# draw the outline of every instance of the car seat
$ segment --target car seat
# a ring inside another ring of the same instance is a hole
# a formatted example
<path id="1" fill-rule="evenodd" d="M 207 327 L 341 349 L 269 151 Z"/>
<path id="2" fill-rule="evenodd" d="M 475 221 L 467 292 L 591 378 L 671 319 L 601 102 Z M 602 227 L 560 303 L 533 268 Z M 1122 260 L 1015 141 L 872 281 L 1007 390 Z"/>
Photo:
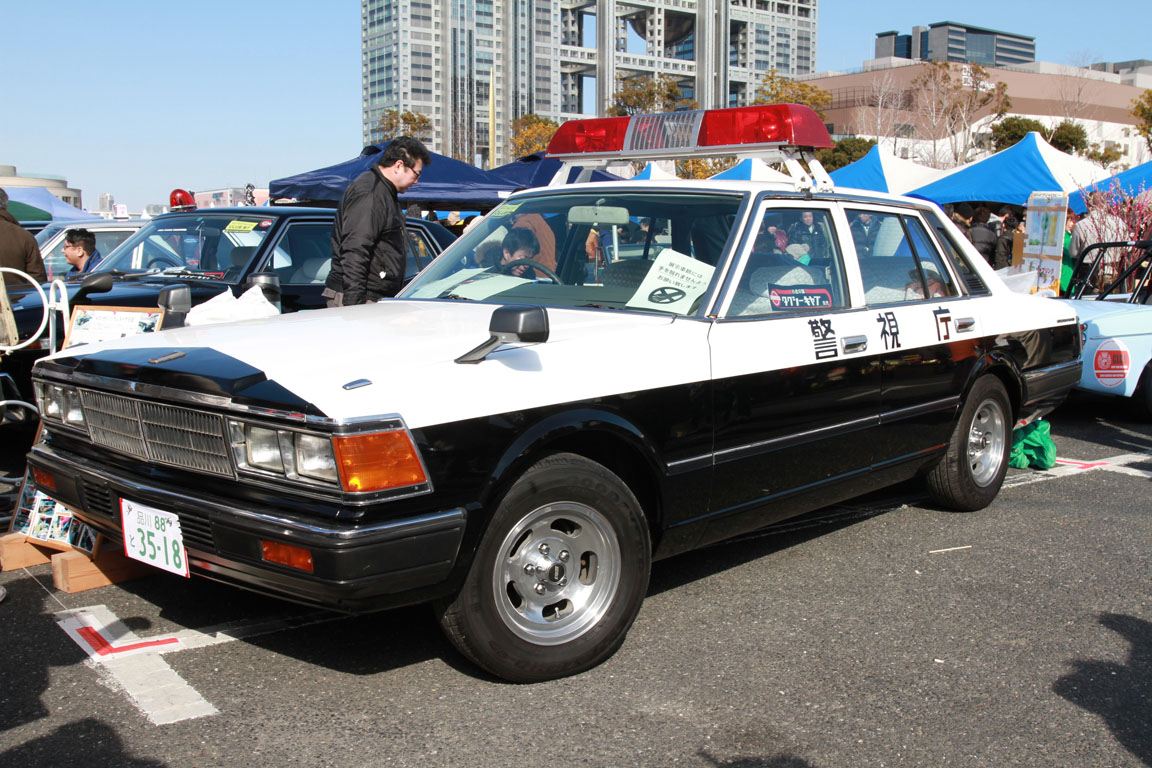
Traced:
<path id="1" fill-rule="evenodd" d="M 622 260 L 610 263 L 605 267 L 602 276 L 602 284 L 606 287 L 620 287 L 634 289 L 638 288 L 654 262 L 649 260 L 636 258 Z"/>

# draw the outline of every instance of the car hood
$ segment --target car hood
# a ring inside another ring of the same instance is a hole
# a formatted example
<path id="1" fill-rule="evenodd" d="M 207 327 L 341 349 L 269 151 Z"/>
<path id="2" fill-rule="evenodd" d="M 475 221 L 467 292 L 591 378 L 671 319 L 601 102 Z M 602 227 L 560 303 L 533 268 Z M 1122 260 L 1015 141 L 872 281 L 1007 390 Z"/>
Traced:
<path id="1" fill-rule="evenodd" d="M 457 364 L 455 359 L 489 339 L 488 326 L 495 304 L 390 300 L 377 304 L 302 312 L 261 320 L 176 329 L 69 349 L 52 357 L 52 367 L 231 397 L 234 402 L 323 415 L 339 422 L 398 413 L 412 427 L 608 395 L 707 380 L 709 373 L 706 346 L 709 323 L 664 315 L 590 310 L 549 309 L 550 337 L 546 343 L 502 346 L 478 364 Z"/>
<path id="2" fill-rule="evenodd" d="M 1130 332 L 1148 333 L 1152 326 L 1152 305 L 1133 304 L 1116 301 L 1100 301 L 1092 299 L 1068 300 L 1068 304 L 1074 308 L 1081 323 L 1087 324 L 1091 328 L 1101 329 L 1105 325 L 1109 330 L 1110 335 L 1130 328 Z"/>

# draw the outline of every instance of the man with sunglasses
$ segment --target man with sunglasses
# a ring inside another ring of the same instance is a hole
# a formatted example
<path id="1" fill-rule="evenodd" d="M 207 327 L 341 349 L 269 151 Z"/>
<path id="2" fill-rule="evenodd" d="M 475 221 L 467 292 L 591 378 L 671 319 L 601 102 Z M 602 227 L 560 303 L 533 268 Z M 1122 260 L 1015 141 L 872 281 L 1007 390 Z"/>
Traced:
<path id="1" fill-rule="evenodd" d="M 333 259 L 323 294 L 329 307 L 363 304 L 395 295 L 402 287 L 406 261 L 407 246 L 404 214 L 397 196 L 413 186 L 431 160 L 430 153 L 418 139 L 405 136 L 392 139 L 373 167 L 356 178 L 347 188 L 338 209 L 331 239 Z"/>

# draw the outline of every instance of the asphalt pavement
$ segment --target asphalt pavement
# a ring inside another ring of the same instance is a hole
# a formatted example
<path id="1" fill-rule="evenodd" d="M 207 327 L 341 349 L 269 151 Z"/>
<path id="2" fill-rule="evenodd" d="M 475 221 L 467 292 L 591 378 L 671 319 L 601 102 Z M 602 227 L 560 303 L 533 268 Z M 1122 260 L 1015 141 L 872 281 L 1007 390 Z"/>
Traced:
<path id="1" fill-rule="evenodd" d="M 912 484 L 797 520 L 780 529 L 655 564 L 650 594 L 623 648 L 602 666 L 573 678 L 535 685 L 509 685 L 480 673 L 450 649 L 426 607 L 345 619 L 204 582 L 164 574 L 72 595 L 54 591 L 48 565 L 0 574 L 9 595 L 0 608 L 0 766 L 503 766 L 514 765 L 823 768 L 877 766 L 1152 766 L 1152 503 L 1152 425 L 1132 420 L 1116 402 L 1077 398 L 1050 417 L 1062 463 L 1050 472 L 1013 471 L 998 501 L 981 513 L 957 514 L 935 510 Z"/>

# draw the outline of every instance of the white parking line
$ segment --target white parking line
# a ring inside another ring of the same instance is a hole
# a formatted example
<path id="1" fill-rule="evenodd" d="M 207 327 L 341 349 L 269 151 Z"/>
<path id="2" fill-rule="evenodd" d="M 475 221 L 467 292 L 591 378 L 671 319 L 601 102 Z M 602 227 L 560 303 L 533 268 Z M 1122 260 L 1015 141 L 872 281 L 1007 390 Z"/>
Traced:
<path id="1" fill-rule="evenodd" d="M 1145 470 L 1129 466 L 1131 464 L 1151 461 L 1152 457 L 1145 453 L 1129 453 L 1093 461 L 1082 461 L 1058 458 L 1055 467 L 1049 470 L 1040 470 L 1007 477 L 1004 483 L 1004 488 L 1009 488 L 1071 476 L 1088 471 L 1106 471 L 1152 479 L 1152 471 Z"/>
<path id="2" fill-rule="evenodd" d="M 89 656 L 88 664 L 102 673 L 111 687 L 125 692 L 137 708 L 154 724 L 165 724 L 218 714 L 218 710 L 185 681 L 161 658 L 161 654 L 213 645 L 318 623 L 344 619 L 341 615 L 319 612 L 260 622 L 238 622 L 200 630 L 188 629 L 165 635 L 140 638 L 105 606 L 98 605 L 56 612 L 57 623 Z"/>

